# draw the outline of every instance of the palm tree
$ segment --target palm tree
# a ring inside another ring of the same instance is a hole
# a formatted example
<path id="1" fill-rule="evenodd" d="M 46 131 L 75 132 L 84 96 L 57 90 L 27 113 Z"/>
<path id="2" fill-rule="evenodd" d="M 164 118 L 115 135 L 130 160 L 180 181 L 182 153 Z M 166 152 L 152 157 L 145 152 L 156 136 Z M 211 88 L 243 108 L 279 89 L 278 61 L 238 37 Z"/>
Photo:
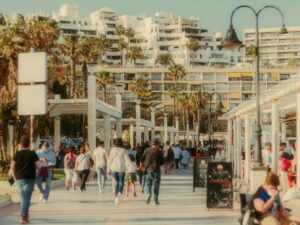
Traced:
<path id="1" fill-rule="evenodd" d="M 99 41 L 97 38 L 93 37 L 82 37 L 80 40 L 79 44 L 78 53 L 79 53 L 78 57 L 81 64 L 82 70 L 83 79 L 84 91 L 84 96 L 82 97 L 86 98 L 87 96 L 87 87 L 88 69 L 87 64 L 92 62 L 95 63 L 99 57 L 98 43 Z"/>
<path id="2" fill-rule="evenodd" d="M 175 116 L 177 115 L 176 110 L 176 102 L 180 93 L 180 91 L 178 87 L 177 86 L 173 86 L 171 87 L 167 90 L 167 94 L 173 99 L 173 125 L 175 128 Z"/>
<path id="3" fill-rule="evenodd" d="M 150 86 L 150 79 L 147 77 L 140 77 L 142 78 L 138 78 L 131 81 L 130 84 L 129 90 L 134 93 L 137 99 L 141 100 L 141 108 L 144 115 L 143 117 L 145 117 L 145 115 L 149 115 L 149 113 L 148 113 L 150 108 L 153 104 L 153 100 L 152 93 Z"/>
<path id="4" fill-rule="evenodd" d="M 128 61 L 135 64 L 133 65 L 136 66 L 136 62 L 139 60 L 141 61 L 145 58 L 142 50 L 141 47 L 130 47 L 129 51 L 126 53 L 125 58 L 126 60 L 125 65 Z"/>
<path id="5" fill-rule="evenodd" d="M 159 54 L 155 60 L 155 64 L 158 64 L 164 66 L 169 66 L 173 63 L 174 63 L 172 54 L 169 52 L 165 53 Z"/>
<path id="6" fill-rule="evenodd" d="M 114 32 L 116 34 L 114 35 L 121 36 L 125 34 L 125 28 L 121 25 L 116 25 Z"/>
<path id="7" fill-rule="evenodd" d="M 79 36 L 77 35 L 69 35 L 64 37 L 64 42 L 60 47 L 61 53 L 65 56 L 70 58 L 70 65 L 71 69 L 70 80 L 70 86 L 69 91 L 70 97 L 74 97 L 75 76 L 76 72 L 76 65 L 78 61 L 78 57 L 79 53 L 78 54 Z"/>
<path id="8" fill-rule="evenodd" d="M 292 58 L 291 60 L 290 58 L 287 64 L 287 68 L 289 68 L 293 69 L 298 68 L 299 64 L 297 59 L 296 58 Z"/>
<path id="9" fill-rule="evenodd" d="M 199 50 L 200 46 L 198 40 L 194 38 L 189 38 L 188 43 L 187 41 L 186 45 L 188 49 L 189 50 L 193 52 L 193 57 L 190 57 L 193 59 L 194 57 L 196 52 Z M 191 65 L 194 65 L 195 61 L 194 63 L 194 60 L 192 60 L 191 63 Z"/>
<path id="10" fill-rule="evenodd" d="M 121 65 L 123 68 L 124 58 L 124 52 L 128 47 L 128 43 L 125 42 L 123 38 L 119 38 L 117 45 L 118 50 L 121 52 Z"/>
<path id="11" fill-rule="evenodd" d="M 105 36 L 107 35 L 101 34 L 97 39 L 95 45 L 96 43 L 96 47 L 99 52 L 99 57 L 100 63 L 104 63 L 106 62 L 106 58 L 104 59 L 102 59 L 106 56 L 106 52 L 112 47 L 112 41 Z"/>
<path id="12" fill-rule="evenodd" d="M 168 72 L 166 74 L 167 78 L 169 78 L 174 81 L 175 85 L 174 87 L 174 91 L 179 91 L 178 85 L 178 81 L 182 79 L 186 74 L 185 68 L 181 65 L 173 63 L 168 69 Z M 178 104 L 175 104 L 174 117 L 173 121 L 173 125 L 175 125 L 175 115 L 177 115 L 177 111 L 176 106 Z M 174 103 L 178 102 L 177 101 L 177 97 L 178 96 L 174 95 L 175 96 Z"/>
<path id="13" fill-rule="evenodd" d="M 135 32 L 133 28 L 130 27 L 126 29 L 124 35 L 125 33 L 125 35 L 128 39 L 128 44 L 133 37 L 134 39 L 135 33 Z"/>
<path id="14" fill-rule="evenodd" d="M 106 85 L 109 84 L 113 84 L 115 82 L 115 78 L 112 73 L 110 73 L 106 71 L 101 71 L 96 74 L 97 76 L 97 86 L 100 86 L 104 91 L 104 100 L 106 103 L 107 99 L 107 92 Z"/>
<path id="15" fill-rule="evenodd" d="M 251 57 L 253 61 L 253 65 L 257 56 L 257 50 L 256 45 L 255 47 L 252 43 L 250 46 L 246 46 L 245 51 L 245 56 Z"/>

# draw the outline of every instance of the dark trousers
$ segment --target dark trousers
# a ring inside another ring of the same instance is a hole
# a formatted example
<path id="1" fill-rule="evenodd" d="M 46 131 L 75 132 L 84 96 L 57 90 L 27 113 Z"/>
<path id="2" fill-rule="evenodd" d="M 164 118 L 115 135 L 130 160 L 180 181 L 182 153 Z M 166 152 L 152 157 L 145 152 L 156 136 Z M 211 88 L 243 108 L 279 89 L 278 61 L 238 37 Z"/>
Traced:
<path id="1" fill-rule="evenodd" d="M 152 173 L 148 173 L 147 172 L 146 177 L 147 193 L 152 196 L 152 184 L 153 186 L 154 199 L 157 203 L 158 200 L 160 184 L 161 177 L 161 173 L 159 172 L 150 172 Z"/>
<path id="2" fill-rule="evenodd" d="M 175 168 L 178 169 L 179 169 L 179 163 L 180 159 L 178 158 L 179 159 L 175 159 Z"/>
<path id="3" fill-rule="evenodd" d="M 88 177 L 90 173 L 90 170 L 85 170 L 81 171 L 78 171 L 78 176 L 80 177 L 81 181 L 80 189 L 83 190 L 85 190 L 85 185 Z"/>
<path id="4" fill-rule="evenodd" d="M 125 172 L 113 172 L 113 174 L 112 174 L 115 180 L 115 197 L 117 197 L 118 193 L 122 194 L 123 193 L 124 181 L 125 176 Z"/>

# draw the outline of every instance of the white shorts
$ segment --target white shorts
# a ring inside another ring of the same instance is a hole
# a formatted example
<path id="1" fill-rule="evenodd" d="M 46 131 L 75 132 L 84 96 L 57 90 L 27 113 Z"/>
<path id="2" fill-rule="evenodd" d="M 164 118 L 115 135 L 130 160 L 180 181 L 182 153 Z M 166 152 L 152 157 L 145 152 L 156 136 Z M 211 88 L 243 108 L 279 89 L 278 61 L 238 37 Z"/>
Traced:
<path id="1" fill-rule="evenodd" d="M 72 181 L 76 182 L 77 180 L 77 175 L 78 177 L 77 173 L 75 173 L 74 169 L 64 169 L 66 177 L 66 180 L 71 181 Z"/>

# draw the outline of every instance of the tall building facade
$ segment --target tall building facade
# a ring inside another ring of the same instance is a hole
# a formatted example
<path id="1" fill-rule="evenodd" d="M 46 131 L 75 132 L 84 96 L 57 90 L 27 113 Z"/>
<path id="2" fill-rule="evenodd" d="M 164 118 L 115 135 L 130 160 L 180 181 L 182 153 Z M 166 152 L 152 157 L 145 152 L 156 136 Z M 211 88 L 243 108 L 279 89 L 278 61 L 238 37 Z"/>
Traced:
<path id="1" fill-rule="evenodd" d="M 260 58 L 261 66 L 267 68 L 278 68 L 295 67 L 300 64 L 300 27 L 287 27 L 288 33 L 286 34 L 279 34 L 280 27 L 276 28 L 259 28 L 259 44 Z M 253 45 L 255 45 L 255 38 L 256 38 L 254 29 L 244 29 L 244 40 L 246 47 Z M 246 55 L 246 51 L 244 51 L 244 61 L 251 64 L 253 63 L 253 57 L 250 55 Z"/>
<path id="2" fill-rule="evenodd" d="M 58 12 L 53 14 L 53 18 L 58 22 L 61 32 L 61 42 L 63 36 L 68 35 L 94 36 L 104 34 L 114 43 L 112 47 L 107 53 L 107 61 L 110 65 L 121 66 L 121 61 L 122 54 L 117 47 L 117 42 L 119 38 L 114 32 L 116 25 L 122 25 L 125 29 L 132 28 L 135 32 L 135 37 L 130 39 L 129 43 L 129 47 L 141 47 L 145 56 L 144 61 L 138 61 L 136 65 L 144 67 L 151 67 L 155 66 L 155 60 L 159 54 L 170 52 L 173 56 L 174 61 L 187 67 L 194 66 L 215 66 L 230 67 L 243 60 L 241 51 L 234 52 L 220 49 L 217 47 L 220 43 L 222 37 L 220 33 L 215 34 L 211 34 L 205 29 L 201 28 L 199 19 L 195 18 L 183 18 L 179 16 L 175 16 L 169 13 L 159 12 L 152 16 L 143 16 L 117 15 L 115 11 L 106 7 L 91 13 L 89 17 L 83 18 L 78 16 L 79 10 L 77 6 L 63 5 Z M 187 43 L 190 37 L 197 40 L 200 48 L 195 52 L 191 52 L 187 47 Z M 127 63 L 127 66 L 133 66 L 131 63 Z"/>
<path id="3" fill-rule="evenodd" d="M 255 74 L 253 69 L 225 69 L 203 68 L 188 68 L 186 71 L 186 76 L 181 80 L 177 82 L 182 92 L 190 93 L 191 92 L 197 92 L 201 90 L 208 93 L 219 93 L 224 107 L 227 111 L 234 108 L 244 101 L 248 100 L 255 96 L 256 90 Z M 165 74 L 168 73 L 168 69 L 162 68 L 100 68 L 100 70 L 104 70 L 114 74 L 117 88 L 123 96 L 123 100 L 129 104 L 135 102 L 135 96 L 130 90 L 130 84 L 132 80 L 142 77 L 150 78 L 151 88 L 156 103 L 164 105 L 166 111 L 172 111 L 173 105 L 173 100 L 168 94 L 168 89 L 174 85 L 174 81 L 170 80 Z M 261 91 L 266 91 L 270 89 L 275 85 L 282 81 L 290 78 L 298 72 L 296 69 L 262 69 L 260 75 L 260 83 Z M 216 107 L 218 100 L 218 96 L 214 95 L 212 101 L 212 108 Z M 194 107 L 197 107 L 196 102 Z"/>

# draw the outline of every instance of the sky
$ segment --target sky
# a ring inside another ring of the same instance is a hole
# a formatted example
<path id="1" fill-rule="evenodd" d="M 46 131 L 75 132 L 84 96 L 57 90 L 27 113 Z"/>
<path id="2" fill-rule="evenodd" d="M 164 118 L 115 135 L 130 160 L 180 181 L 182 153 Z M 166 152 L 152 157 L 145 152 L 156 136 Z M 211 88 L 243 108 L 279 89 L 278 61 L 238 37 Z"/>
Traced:
<path id="1" fill-rule="evenodd" d="M 8 15 L 14 12 L 23 14 L 41 12 L 52 14 L 52 12 L 57 12 L 62 4 L 75 4 L 79 6 L 79 16 L 88 17 L 90 13 L 105 6 L 111 8 L 119 15 L 129 14 L 130 15 L 145 15 L 149 16 L 154 14 L 159 11 L 170 12 L 176 15 L 188 18 L 192 16 L 200 19 L 201 27 L 208 30 L 213 33 L 220 31 L 224 36 L 230 24 L 230 16 L 233 10 L 238 6 L 246 4 L 252 6 L 256 11 L 266 5 L 273 5 L 279 7 L 284 13 L 286 26 L 300 26 L 300 0 L 0 0 L 1 9 L 0 13 Z M 233 23 L 236 30 L 240 35 L 245 28 L 253 28 L 255 25 L 255 18 L 253 13 L 248 9 L 240 9 L 234 14 Z M 276 11 L 272 9 L 266 9 L 260 14 L 259 19 L 260 27 L 279 27 L 282 25 L 280 14 Z"/>

